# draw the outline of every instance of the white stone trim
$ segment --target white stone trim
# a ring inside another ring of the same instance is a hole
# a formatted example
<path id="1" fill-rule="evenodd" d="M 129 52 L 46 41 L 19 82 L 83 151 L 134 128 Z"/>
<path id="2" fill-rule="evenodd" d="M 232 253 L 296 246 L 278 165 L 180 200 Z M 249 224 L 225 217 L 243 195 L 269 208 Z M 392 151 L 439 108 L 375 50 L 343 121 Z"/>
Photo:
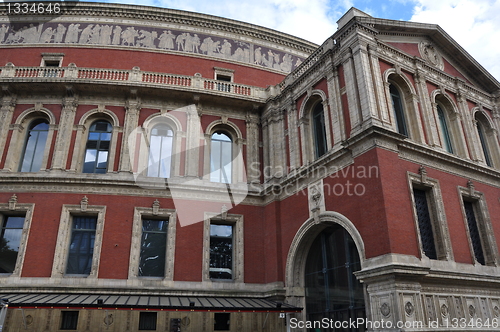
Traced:
<path id="1" fill-rule="evenodd" d="M 142 231 L 142 221 L 144 217 L 155 219 L 159 218 L 163 219 L 168 218 L 168 223 L 167 238 L 166 242 L 165 271 L 164 277 L 161 281 L 172 281 L 174 274 L 175 245 L 176 235 L 176 212 L 172 209 L 151 208 L 143 207 L 134 207 L 134 214 L 131 247 L 129 266 L 128 278 L 137 280 L 156 279 L 160 279 L 153 277 L 142 277 L 138 276 L 138 270 L 139 266 Z"/>
<path id="2" fill-rule="evenodd" d="M 103 233 L 106 209 L 106 206 L 88 205 L 63 205 L 62 208 L 61 216 L 58 233 L 51 277 L 54 278 L 61 278 L 66 276 L 66 269 L 72 232 L 72 222 L 74 216 L 97 216 L 97 222 L 91 271 L 88 276 L 79 276 L 85 278 L 97 279 L 100 260 L 102 239 Z"/>
<path id="3" fill-rule="evenodd" d="M 203 235 L 203 253 L 202 282 L 211 282 L 215 283 L 220 282 L 226 282 L 231 280 L 215 280 L 210 279 L 209 271 L 210 255 L 210 225 L 213 223 L 233 226 L 233 277 L 232 282 L 240 283 L 244 283 L 244 219 L 243 215 L 230 214 L 205 212 L 204 214 Z"/>
<path id="4" fill-rule="evenodd" d="M 100 106 L 99 108 L 91 110 L 84 114 L 81 118 L 78 125 L 73 129 L 77 131 L 75 140 L 71 166 L 70 170 L 74 172 L 80 172 L 83 170 L 83 166 L 89 129 L 90 127 L 95 121 L 102 120 L 108 121 L 112 127 L 112 135 L 108 152 L 107 173 L 113 172 L 115 162 L 116 150 L 118 138 L 118 134 L 122 129 L 119 125 L 118 117 L 112 112 Z"/>
<path id="5" fill-rule="evenodd" d="M 396 124 L 396 120 L 394 117 L 394 110 L 392 103 L 389 86 L 392 84 L 398 88 L 401 95 L 407 130 L 408 130 L 409 138 L 419 143 L 423 143 L 425 142 L 421 118 L 417 100 L 418 96 L 413 85 L 405 75 L 404 73 L 398 73 L 397 69 L 392 68 L 385 71 L 384 75 L 385 91 L 388 108 L 393 130 L 397 131 Z"/>
<path id="6" fill-rule="evenodd" d="M 419 174 L 407 172 L 408 182 L 412 206 L 413 217 L 420 254 L 420 258 L 424 260 L 428 259 L 423 250 L 418 220 L 417 212 L 415 206 L 415 201 L 413 191 L 414 188 L 426 191 L 427 195 L 427 200 L 433 233 L 435 247 L 438 260 L 444 260 L 453 261 L 454 257 L 446 217 L 439 181 L 428 177 L 424 168 L 422 167 Z"/>
<path id="7" fill-rule="evenodd" d="M 205 131 L 204 161 L 204 166 L 203 179 L 210 181 L 210 168 L 211 146 L 211 138 L 214 132 L 218 130 L 226 131 L 229 134 L 232 141 L 232 171 L 230 183 L 235 183 L 246 182 L 246 178 L 245 167 L 243 159 L 243 145 L 246 143 L 240 130 L 234 123 L 226 119 L 222 119 L 214 121 L 208 125 Z"/>
<path id="8" fill-rule="evenodd" d="M 16 263 L 15 268 L 12 274 L 0 274 L 0 277 L 20 277 L 22 271 L 25 255 L 28 240 L 31 227 L 32 217 L 35 206 L 35 204 L 31 203 L 17 203 L 17 199 L 14 205 L 7 203 L 0 203 L 0 227 L 3 226 L 3 222 L 4 216 L 9 216 L 24 215 L 24 219 L 25 217 L 19 248 L 17 259 Z"/>
<path id="9" fill-rule="evenodd" d="M 14 124 L 9 128 L 12 132 L 12 134 L 4 167 L 4 170 L 8 171 L 17 172 L 20 168 L 27 138 L 28 129 L 31 123 L 37 119 L 42 119 L 47 120 L 49 124 L 49 128 L 44 150 L 44 154 L 40 170 L 41 171 L 46 169 L 54 132 L 57 129 L 56 120 L 53 114 L 50 110 L 43 108 L 41 103 L 37 103 L 36 107 L 29 108 L 22 112 L 17 118 Z"/>

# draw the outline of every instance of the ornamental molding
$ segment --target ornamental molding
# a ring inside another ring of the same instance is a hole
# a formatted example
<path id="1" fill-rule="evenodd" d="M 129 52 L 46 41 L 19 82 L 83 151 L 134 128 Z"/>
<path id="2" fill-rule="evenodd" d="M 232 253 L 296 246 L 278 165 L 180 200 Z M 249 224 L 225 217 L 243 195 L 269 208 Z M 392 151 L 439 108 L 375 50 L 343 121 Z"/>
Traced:
<path id="1" fill-rule="evenodd" d="M 444 69 L 444 62 L 442 57 L 440 53 L 437 48 L 431 42 L 427 41 L 421 41 L 418 45 L 420 55 L 429 65 L 439 69 L 442 70 Z"/>
<path id="2" fill-rule="evenodd" d="M 136 21 L 128 19 L 116 19 L 117 15 L 108 18 L 108 13 L 99 11 L 85 16 L 92 19 L 84 19 L 78 8 L 82 5 L 78 2 L 74 9 L 68 9 L 65 16 L 44 23 L 0 21 L 0 45 L 51 45 L 104 47 L 149 50 L 213 57 L 231 61 L 241 62 L 285 73 L 289 73 L 301 64 L 317 46 L 304 41 L 286 42 L 288 36 L 270 30 L 252 34 L 246 28 L 230 29 L 228 23 L 217 22 L 217 17 L 203 18 L 203 23 L 192 17 L 193 13 L 176 12 L 175 15 L 186 15 L 186 21 L 174 23 L 168 11 L 162 14 L 160 9 L 156 19 L 148 18 L 146 23 L 139 15 L 135 17 Z M 138 6 L 135 11 L 140 13 L 142 8 Z M 230 25 L 236 26 L 236 22 Z"/>

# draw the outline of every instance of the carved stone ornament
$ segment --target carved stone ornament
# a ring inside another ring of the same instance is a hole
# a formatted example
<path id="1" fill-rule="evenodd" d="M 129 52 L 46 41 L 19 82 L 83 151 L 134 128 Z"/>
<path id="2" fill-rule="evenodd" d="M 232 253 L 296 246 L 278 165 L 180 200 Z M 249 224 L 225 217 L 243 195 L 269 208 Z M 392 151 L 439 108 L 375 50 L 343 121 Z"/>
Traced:
<path id="1" fill-rule="evenodd" d="M 409 316 L 411 316 L 414 312 L 414 307 L 412 303 L 408 301 L 407 303 L 406 301 L 405 308 L 405 313 Z"/>
<path id="2" fill-rule="evenodd" d="M 444 304 L 440 307 L 440 310 L 442 317 L 447 317 L 449 313 L 448 305 Z"/>
<path id="3" fill-rule="evenodd" d="M 80 204 L 80 208 L 82 212 L 86 211 L 88 206 L 88 198 L 85 196 L 84 196 L 81 201 Z"/>
<path id="4" fill-rule="evenodd" d="M 152 207 L 153 213 L 153 215 L 157 215 L 159 214 L 160 202 L 156 199 L 153 203 Z"/>
<path id="5" fill-rule="evenodd" d="M 8 202 L 9 206 L 9 210 L 13 211 L 14 210 L 16 209 L 16 205 L 18 200 L 16 194 L 13 194 L 9 200 Z"/>
<path id="6" fill-rule="evenodd" d="M 428 64 L 434 67 L 438 68 L 442 70 L 444 69 L 444 63 L 442 57 L 436 48 L 433 44 L 427 41 L 423 41 L 419 43 L 419 51 L 420 53 L 422 58 L 425 59 Z"/>
<path id="7" fill-rule="evenodd" d="M 496 317 L 500 317 L 500 308 L 498 306 L 494 306 L 493 311 L 494 316 Z"/>
<path id="8" fill-rule="evenodd" d="M 471 317 L 475 317 L 476 313 L 476 310 L 474 306 L 473 305 L 469 305 L 468 310 L 469 310 L 469 314 Z"/>
<path id="9" fill-rule="evenodd" d="M 385 317 L 389 317 L 390 313 L 390 308 L 388 304 L 388 303 L 385 302 L 381 305 L 380 310 L 381 314 Z"/>

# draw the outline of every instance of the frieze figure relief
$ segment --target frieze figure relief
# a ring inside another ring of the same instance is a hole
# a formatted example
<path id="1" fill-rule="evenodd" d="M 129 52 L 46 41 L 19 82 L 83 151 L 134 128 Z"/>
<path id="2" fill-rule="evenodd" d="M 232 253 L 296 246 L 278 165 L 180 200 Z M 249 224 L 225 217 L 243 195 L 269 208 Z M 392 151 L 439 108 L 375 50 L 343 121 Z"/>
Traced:
<path id="1" fill-rule="evenodd" d="M 299 66 L 303 59 L 285 53 L 249 44 L 241 41 L 224 39 L 220 37 L 201 35 L 184 32 L 175 33 L 175 31 L 146 28 L 139 29 L 133 26 L 71 23 L 47 23 L 43 24 L 16 27 L 2 23 L 0 30 L 0 44 L 33 44 L 40 43 L 109 45 L 139 47 L 154 49 L 171 50 L 199 54 L 263 66 L 288 73 L 292 71 L 294 67 Z"/>

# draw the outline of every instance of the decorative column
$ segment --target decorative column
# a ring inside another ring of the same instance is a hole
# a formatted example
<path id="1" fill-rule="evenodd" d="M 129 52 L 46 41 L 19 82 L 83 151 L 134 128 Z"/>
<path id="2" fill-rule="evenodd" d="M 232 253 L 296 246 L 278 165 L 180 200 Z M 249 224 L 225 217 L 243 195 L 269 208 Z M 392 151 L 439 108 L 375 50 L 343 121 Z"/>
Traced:
<path id="1" fill-rule="evenodd" d="M 199 177 L 199 167 L 200 151 L 199 153 L 200 145 L 200 140 L 203 138 L 199 135 L 202 135 L 201 128 L 201 113 L 195 105 L 190 105 L 185 107 L 186 111 L 187 121 L 186 135 L 185 168 L 185 176 L 192 177 Z M 176 154 L 180 159 L 181 154 L 179 150 Z"/>
<path id="2" fill-rule="evenodd" d="M 0 160 L 4 153 L 7 148 L 6 143 L 9 131 L 9 128 L 12 121 L 13 113 L 15 108 L 16 102 L 16 96 L 11 94 L 8 90 L 8 87 L 4 86 L 2 88 L 4 96 L 3 96 L 1 101 L 0 116 Z"/>
<path id="3" fill-rule="evenodd" d="M 260 183 L 260 172 L 259 149 L 259 117 L 257 114 L 257 110 L 258 106 L 255 105 L 253 112 L 247 112 L 246 117 L 247 153 L 247 164 L 246 168 L 247 174 L 247 183 Z"/>
<path id="4" fill-rule="evenodd" d="M 132 166 L 133 164 L 130 159 L 130 150 L 135 148 L 135 140 L 130 140 L 133 142 L 129 147 L 129 142 L 128 138 L 132 131 L 137 128 L 138 124 L 138 120 L 141 107 L 141 103 L 140 98 L 136 95 L 137 91 L 135 90 L 131 90 L 132 96 L 126 102 L 125 108 L 126 110 L 123 133 L 122 138 L 122 146 L 121 151 L 119 168 L 119 172 L 132 172 L 133 170 Z M 112 170 L 112 167 L 108 168 Z"/>
<path id="5" fill-rule="evenodd" d="M 285 102 L 285 106 L 288 118 L 288 135 L 289 147 L 288 151 L 290 158 L 290 169 L 300 168 L 300 152 L 298 127 L 297 110 L 296 104 L 290 95 Z"/>
<path id="6" fill-rule="evenodd" d="M 431 102 L 426 84 L 426 76 L 424 71 L 417 65 L 417 69 L 414 77 L 416 88 L 417 93 L 419 97 L 419 102 L 422 114 L 422 120 L 427 140 L 427 144 L 430 146 L 441 146 L 439 138 L 437 125 L 435 117 L 435 103 Z"/>
<path id="7" fill-rule="evenodd" d="M 338 72 L 336 68 L 332 68 L 332 70 L 327 73 L 327 81 L 328 93 L 329 97 L 328 100 L 331 129 L 333 133 L 333 142 L 332 146 L 336 144 L 339 144 L 346 139 L 345 126 L 345 122 L 342 110 L 341 95 L 339 85 L 339 79 Z"/>
<path id="8" fill-rule="evenodd" d="M 360 109 L 360 115 L 361 127 L 365 122 L 369 122 L 368 125 L 373 124 L 373 120 L 378 118 L 378 112 L 373 81 L 370 65 L 370 59 L 368 53 L 368 44 L 359 42 L 352 50 L 353 63 L 354 67 L 354 76 L 356 80 L 357 88 L 357 96 Z"/>
<path id="9" fill-rule="evenodd" d="M 62 102 L 63 106 L 62 112 L 60 117 L 59 128 L 57 135 L 56 140 L 52 162 L 51 170 L 64 170 L 66 166 L 72 134 L 73 128 L 76 112 L 78 105 L 77 98 L 73 96 L 69 97 L 65 97 Z"/>

